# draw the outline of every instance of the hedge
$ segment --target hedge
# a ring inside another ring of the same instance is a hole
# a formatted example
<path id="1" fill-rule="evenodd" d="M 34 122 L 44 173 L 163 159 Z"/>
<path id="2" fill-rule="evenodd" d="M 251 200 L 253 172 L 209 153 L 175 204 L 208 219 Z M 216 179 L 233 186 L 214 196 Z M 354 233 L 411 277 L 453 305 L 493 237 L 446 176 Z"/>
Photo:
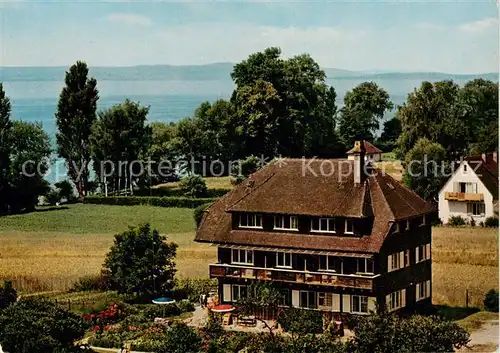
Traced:
<path id="1" fill-rule="evenodd" d="M 146 205 L 164 207 L 187 208 L 195 208 L 204 204 L 216 201 L 216 198 L 199 198 L 177 197 L 155 197 L 127 196 L 113 196 L 109 197 L 101 196 L 89 196 L 84 198 L 84 203 L 89 204 L 118 205 L 126 206 L 137 205 Z"/>
<path id="2" fill-rule="evenodd" d="M 149 197 L 153 196 L 158 197 L 185 197 L 181 189 L 177 188 L 170 188 L 165 187 L 161 188 L 146 188 L 134 191 L 135 196 L 140 196 Z M 227 189 L 221 188 L 215 188 L 213 189 L 208 189 L 206 193 L 206 198 L 218 198 L 224 195 L 231 190 Z"/>

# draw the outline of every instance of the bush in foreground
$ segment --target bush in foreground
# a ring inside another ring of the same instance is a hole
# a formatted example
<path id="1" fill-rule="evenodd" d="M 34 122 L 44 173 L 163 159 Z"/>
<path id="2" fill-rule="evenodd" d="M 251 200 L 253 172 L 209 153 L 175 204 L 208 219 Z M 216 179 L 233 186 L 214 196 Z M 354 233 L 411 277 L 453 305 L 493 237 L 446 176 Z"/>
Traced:
<path id="1" fill-rule="evenodd" d="M 4 284 L 2 288 L 0 288 L 0 310 L 7 308 L 10 304 L 15 303 L 17 299 L 17 291 L 13 288 L 12 283 L 11 281 L 4 281 Z"/>
<path id="2" fill-rule="evenodd" d="M 484 222 L 485 227 L 490 227 L 494 228 L 494 227 L 498 228 L 499 226 L 499 219 L 496 217 L 488 217 L 487 219 L 486 217 L 485 224 Z"/>
<path id="3" fill-rule="evenodd" d="M 499 292 L 493 289 L 492 289 L 486 293 L 484 300 L 484 306 L 487 311 L 494 312 L 499 312 Z"/>
<path id="4" fill-rule="evenodd" d="M 459 216 L 451 216 L 448 221 L 448 225 L 451 226 L 461 226 L 466 225 L 466 221 L 463 217 Z"/>
<path id="5" fill-rule="evenodd" d="M 0 312 L 0 342 L 4 350 L 9 352 L 24 353 L 30 353 L 77 352 L 80 350 L 73 345 L 75 341 L 82 338 L 87 326 L 82 318 L 72 313 L 57 307 L 52 303 L 41 299 L 30 298 L 16 302 Z"/>
<path id="6" fill-rule="evenodd" d="M 208 189 L 204 179 L 200 176 L 196 175 L 190 175 L 192 176 L 187 176 L 181 179 L 179 186 L 183 194 L 188 197 L 197 198 L 206 197 Z"/>

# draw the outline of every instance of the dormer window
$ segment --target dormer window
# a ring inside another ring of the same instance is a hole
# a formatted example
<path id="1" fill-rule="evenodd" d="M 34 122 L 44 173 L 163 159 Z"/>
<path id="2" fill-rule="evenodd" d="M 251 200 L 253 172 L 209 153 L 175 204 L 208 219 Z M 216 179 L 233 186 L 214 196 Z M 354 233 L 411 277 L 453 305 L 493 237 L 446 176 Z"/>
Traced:
<path id="1" fill-rule="evenodd" d="M 274 216 L 274 229 L 277 230 L 289 230 L 298 231 L 298 220 L 297 216 L 281 216 L 276 215 L 278 216 Z"/>
<path id="2" fill-rule="evenodd" d="M 352 219 L 346 219 L 345 222 L 345 233 L 348 234 L 353 234 L 353 223 Z"/>
<path id="3" fill-rule="evenodd" d="M 400 226 L 398 222 L 394 222 L 392 226 L 392 229 L 393 233 L 398 233 L 400 230 Z"/>
<path id="4" fill-rule="evenodd" d="M 421 226 L 425 226 L 426 224 L 426 215 L 423 215 L 421 219 L 420 227 Z"/>
<path id="5" fill-rule="evenodd" d="M 239 227 L 244 228 L 258 228 L 262 229 L 262 215 L 258 214 L 257 214 L 243 213 L 245 214 L 240 214 L 239 221 Z"/>
<path id="6" fill-rule="evenodd" d="M 311 232 L 331 233 L 335 233 L 335 222 L 334 218 L 313 218 L 311 221 Z"/>
<path id="7" fill-rule="evenodd" d="M 406 228 L 404 229 L 409 230 L 410 228 L 410 220 L 407 219 L 406 222 Z"/>

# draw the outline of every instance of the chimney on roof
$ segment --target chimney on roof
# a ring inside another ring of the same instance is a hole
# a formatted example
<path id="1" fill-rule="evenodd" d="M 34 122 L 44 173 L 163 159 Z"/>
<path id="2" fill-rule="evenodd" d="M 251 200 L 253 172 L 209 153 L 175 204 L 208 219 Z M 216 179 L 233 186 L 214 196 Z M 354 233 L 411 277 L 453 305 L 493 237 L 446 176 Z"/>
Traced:
<path id="1" fill-rule="evenodd" d="M 364 171 L 365 161 L 365 153 L 364 140 L 356 141 L 353 150 L 351 150 L 353 156 L 354 164 L 354 184 L 360 184 L 364 181 L 366 176 Z"/>

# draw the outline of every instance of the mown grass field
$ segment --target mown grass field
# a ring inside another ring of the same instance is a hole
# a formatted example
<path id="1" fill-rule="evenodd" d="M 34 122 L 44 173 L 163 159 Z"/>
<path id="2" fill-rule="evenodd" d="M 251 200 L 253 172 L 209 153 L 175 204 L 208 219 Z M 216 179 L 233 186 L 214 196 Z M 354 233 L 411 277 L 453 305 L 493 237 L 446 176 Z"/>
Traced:
<path id="1" fill-rule="evenodd" d="M 113 241 L 113 235 L 141 222 L 148 222 L 179 245 L 177 260 L 178 271 L 180 276 L 207 276 L 209 263 L 216 260 L 216 248 L 207 244 L 201 244 L 193 242 L 194 234 L 193 210 L 142 206 L 118 206 L 77 204 L 54 210 L 0 218 L 0 278 L 14 279 L 19 289 L 31 291 L 62 290 L 69 288 L 74 281 L 81 276 L 98 273 L 105 255 Z M 435 303 L 454 306 L 465 306 L 465 291 L 469 290 L 469 306 L 481 306 L 484 295 L 490 288 L 498 288 L 498 229 L 434 227 L 433 232 L 433 299 Z"/>

